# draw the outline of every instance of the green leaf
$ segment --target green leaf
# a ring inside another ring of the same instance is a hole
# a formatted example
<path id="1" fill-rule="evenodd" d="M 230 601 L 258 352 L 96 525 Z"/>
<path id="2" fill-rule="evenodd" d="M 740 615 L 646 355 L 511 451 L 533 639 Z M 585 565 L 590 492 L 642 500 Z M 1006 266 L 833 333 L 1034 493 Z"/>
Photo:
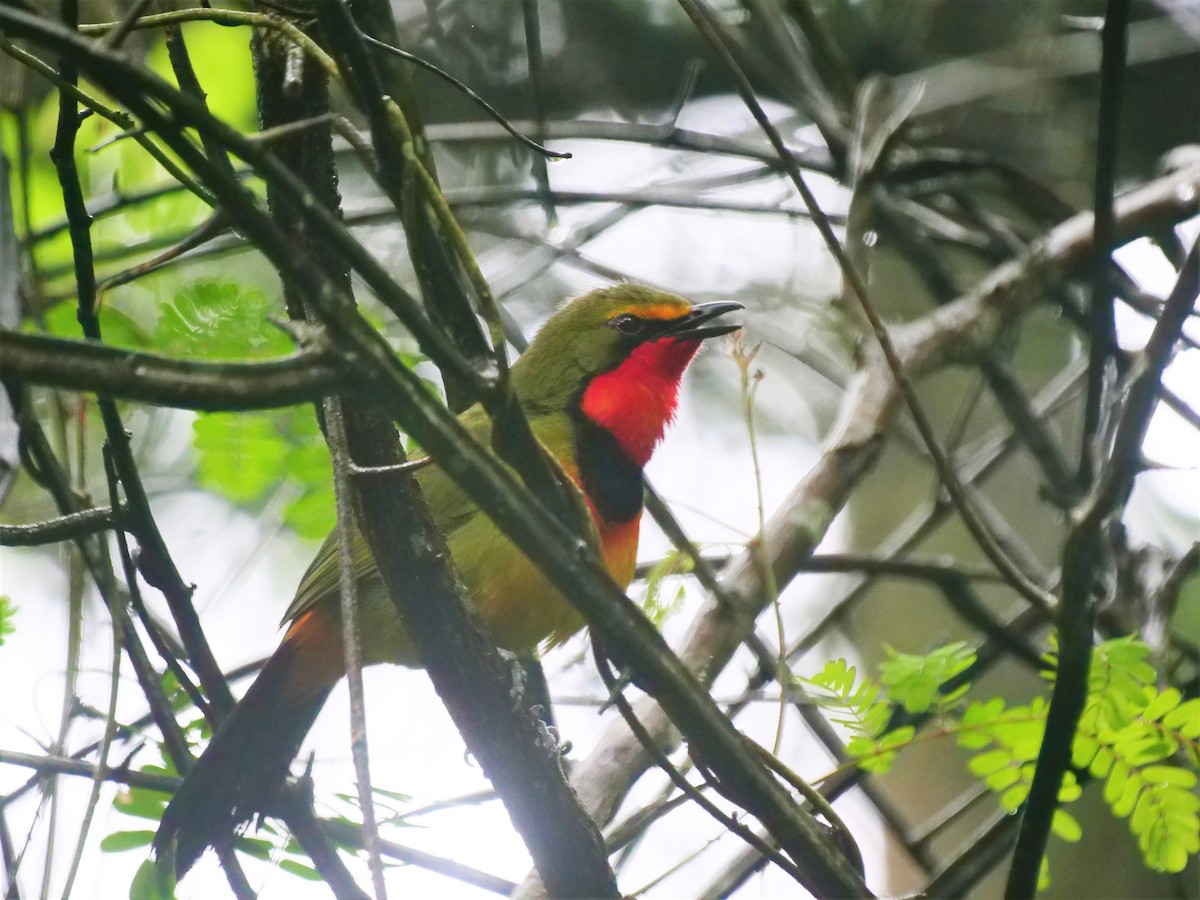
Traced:
<path id="1" fill-rule="evenodd" d="M 97 316 L 105 343 L 132 349 L 145 349 L 151 345 L 150 335 L 134 320 L 111 304 L 105 303 L 98 308 Z M 78 320 L 76 303 L 72 301 L 62 301 L 51 307 L 44 315 L 42 325 L 47 333 L 54 336 L 78 339 L 84 337 Z"/>
<path id="2" fill-rule="evenodd" d="M 1111 750 L 1101 747 L 1096 752 L 1088 768 L 1091 775 L 1098 779 L 1104 778 L 1108 773 L 1111 768 L 1115 758 Z"/>
<path id="3" fill-rule="evenodd" d="M 287 442 L 277 431 L 272 413 L 203 414 L 194 421 L 194 446 L 200 454 L 197 479 L 201 485 L 237 503 L 248 503 L 260 500 L 270 488 L 279 482 L 289 450 Z"/>
<path id="4" fill-rule="evenodd" d="M 965 683 L 950 691 L 942 693 L 938 703 L 939 709 L 944 710 L 957 705 L 971 689 L 972 685 Z"/>
<path id="5" fill-rule="evenodd" d="M 999 793 L 1010 787 L 1020 780 L 1021 774 L 1019 768 L 1012 766 L 1008 766 L 997 771 L 987 776 L 985 780 L 988 788 L 994 793 Z"/>
<path id="6" fill-rule="evenodd" d="M 1100 749 L 1099 743 L 1088 735 L 1077 732 L 1072 749 L 1072 766 L 1080 769 L 1088 767 L 1093 763 Z"/>
<path id="7" fill-rule="evenodd" d="M 851 756 L 858 757 L 864 757 L 872 755 L 878 751 L 878 743 L 874 740 L 862 737 L 854 737 L 849 740 L 846 745 L 846 750 Z"/>
<path id="8" fill-rule="evenodd" d="M 132 830 L 130 831 L 118 831 L 105 836 L 99 845 L 102 852 L 119 852 L 148 846 L 153 840 L 155 832 L 150 830 Z"/>
<path id="9" fill-rule="evenodd" d="M 1141 716 L 1144 720 L 1152 722 L 1157 720 L 1178 707 L 1182 696 L 1180 691 L 1174 688 L 1168 688 L 1155 696 L 1142 712 Z"/>
<path id="10" fill-rule="evenodd" d="M 129 896 L 131 900 L 175 900 L 175 880 L 173 866 L 160 866 L 148 859 L 140 865 L 131 882 Z"/>
<path id="11" fill-rule="evenodd" d="M 1138 801 L 1143 786 L 1140 778 L 1129 778 L 1125 783 L 1120 794 L 1115 801 L 1110 804 L 1113 815 L 1118 818 L 1123 818 L 1130 815 Z"/>
<path id="12" fill-rule="evenodd" d="M 1047 890 L 1051 883 L 1049 864 L 1048 859 L 1043 855 L 1039 868 L 1039 873 L 1037 885 L 1037 891 Z"/>
<path id="13" fill-rule="evenodd" d="M 893 767 L 897 754 L 893 751 L 891 752 L 882 752 L 876 756 L 862 760 L 859 765 L 863 770 L 874 774 L 886 774 Z"/>
<path id="14" fill-rule="evenodd" d="M 971 772 L 979 777 L 985 777 L 1005 768 L 1013 765 L 1013 757 L 1007 749 L 996 749 L 977 755 L 971 759 L 968 765 Z"/>
<path id="15" fill-rule="evenodd" d="M 928 711 L 933 705 L 941 685 L 962 672 L 975 661 L 975 652 L 964 642 L 955 642 L 938 648 L 925 656 L 919 656 L 899 653 L 889 648 L 891 658 L 880 664 L 880 679 L 896 703 L 901 703 L 909 713 L 920 713 Z"/>
<path id="16" fill-rule="evenodd" d="M 1173 755 L 1178 748 L 1177 742 L 1169 736 L 1147 737 L 1126 746 L 1126 758 L 1132 765 L 1143 765 L 1161 760 Z"/>
<path id="17" fill-rule="evenodd" d="M 1114 814 L 1117 801 L 1123 797 L 1130 772 L 1128 765 L 1122 761 L 1118 760 L 1113 765 L 1104 788 L 1103 797 L 1105 801 L 1110 807 L 1114 807 Z"/>
<path id="18" fill-rule="evenodd" d="M 279 868 L 292 874 L 307 880 L 314 881 L 319 881 L 323 878 L 318 871 L 313 867 L 299 862 L 295 860 L 285 859 L 279 862 Z"/>
<path id="19" fill-rule="evenodd" d="M 885 729 L 891 714 L 891 704 L 885 699 L 879 699 L 880 687 L 869 678 L 864 677 L 860 683 L 856 684 L 857 671 L 842 658 L 826 663 L 820 672 L 810 678 L 799 678 L 800 684 L 809 690 L 814 702 L 824 708 L 836 710 L 843 715 L 830 717 L 832 721 L 847 728 L 853 737 L 875 738 Z"/>
<path id="20" fill-rule="evenodd" d="M 879 742 L 881 748 L 887 750 L 896 749 L 911 742 L 916 732 L 915 726 L 908 726 L 903 726 L 882 736 Z"/>
<path id="21" fill-rule="evenodd" d="M 1069 813 L 1059 807 L 1054 812 L 1052 820 L 1052 832 L 1067 843 L 1076 843 L 1082 838 L 1082 828 L 1076 819 Z"/>
<path id="22" fill-rule="evenodd" d="M 878 741 L 862 737 L 853 737 L 847 744 L 847 750 L 850 754 L 858 759 L 858 765 L 862 770 L 876 774 L 883 774 L 890 770 L 898 753 L 891 751 L 884 750 Z"/>
<path id="23" fill-rule="evenodd" d="M 957 738 L 959 745 L 967 749 L 981 749 L 989 745 L 993 741 L 989 733 L 982 731 L 973 731 L 969 732 L 960 732 Z"/>
<path id="24" fill-rule="evenodd" d="M 1134 833 L 1139 835 L 1147 831 L 1155 812 L 1155 800 L 1154 793 L 1149 790 L 1143 790 L 1139 796 L 1130 820 L 1130 826 Z"/>
<path id="25" fill-rule="evenodd" d="M 1079 798 L 1082 792 L 1082 788 L 1079 784 L 1073 772 L 1067 771 L 1064 775 L 1063 780 L 1058 793 L 1058 801 L 1063 804 L 1071 802 Z"/>
<path id="26" fill-rule="evenodd" d="M 1000 804 L 1004 810 L 1011 813 L 1016 811 L 1027 798 L 1030 788 L 1029 783 L 1024 781 L 1003 792 L 1000 798 Z"/>
<path id="27" fill-rule="evenodd" d="M 126 815 L 160 822 L 164 810 L 170 798 L 169 794 L 148 788 L 138 787 L 132 787 L 118 792 L 113 802 L 113 808 L 117 811 Z M 151 772 L 151 767 L 143 767 L 140 771 Z"/>
<path id="28" fill-rule="evenodd" d="M 1141 772 L 1142 778 L 1148 783 L 1154 785 L 1169 785 L 1190 790 L 1197 785 L 1197 777 L 1195 773 L 1179 767 L 1171 766 L 1156 765 L 1144 768 Z"/>
<path id="29" fill-rule="evenodd" d="M 1190 855 L 1197 851 L 1191 851 L 1181 843 L 1173 841 L 1164 841 L 1163 850 L 1153 867 L 1158 871 L 1170 874 L 1176 874 L 1183 871 L 1187 866 Z"/>
<path id="30" fill-rule="evenodd" d="M 1200 737 L 1200 697 L 1187 701 L 1167 714 L 1163 720 L 1165 726 L 1178 732 L 1180 736 L 1189 739 Z"/>
<path id="31" fill-rule="evenodd" d="M 155 345 L 161 352 L 194 358 L 242 360 L 285 356 L 292 350 L 292 342 L 286 334 L 270 323 L 270 317 L 279 311 L 274 302 L 258 291 L 247 291 L 234 282 L 205 279 L 197 282 L 176 294 L 171 302 L 163 305 L 155 335 Z"/>
<path id="32" fill-rule="evenodd" d="M 1004 711 L 1005 705 L 1003 698 L 996 697 L 982 703 L 976 702 L 969 705 L 962 715 L 961 721 L 964 726 L 975 725 L 982 725 L 993 722 L 1000 717 Z"/>

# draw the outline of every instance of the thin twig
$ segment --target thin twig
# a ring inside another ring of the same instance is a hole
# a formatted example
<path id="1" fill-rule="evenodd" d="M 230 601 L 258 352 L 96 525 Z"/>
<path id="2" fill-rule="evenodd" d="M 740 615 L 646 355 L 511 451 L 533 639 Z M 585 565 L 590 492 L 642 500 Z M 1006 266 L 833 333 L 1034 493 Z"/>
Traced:
<path id="1" fill-rule="evenodd" d="M 512 123 L 467 85 L 448 73 L 423 59 L 364 33 L 363 38 L 370 45 L 413 63 L 429 71 L 453 86 L 481 108 L 510 135 L 519 142 L 544 158 L 565 160 L 572 158 L 572 154 L 568 152 L 550 150 L 541 144 L 527 137 L 514 127 Z"/>
<path id="2" fill-rule="evenodd" d="M 111 620 L 112 645 L 110 662 L 108 703 L 96 769 L 88 799 L 78 830 L 75 848 L 64 882 L 62 900 L 70 900 L 72 890 L 86 846 L 87 839 L 99 800 L 104 781 L 101 774 L 107 766 L 108 755 L 115 739 L 117 726 L 116 712 L 119 695 L 121 659 L 124 645 L 121 623 L 127 612 L 115 599 L 110 599 L 108 612 Z M 116 536 L 124 575 L 128 581 L 137 577 L 124 532 L 118 531 Z M 110 502 L 114 507 L 120 504 L 116 475 L 109 448 L 105 447 L 104 458 Z M 77 10 L 72 3 L 64 4 L 64 16 L 71 25 L 77 20 Z"/>
<path id="3" fill-rule="evenodd" d="M 970 498 L 954 471 L 918 398 L 886 326 L 880 317 L 859 274 L 847 256 L 830 224 L 823 216 L 819 206 L 780 135 L 756 99 L 753 88 L 730 51 L 722 32 L 713 24 L 711 11 L 698 0 L 678 0 L 721 57 L 735 79 L 744 102 L 770 140 L 809 211 L 816 226 L 868 320 L 889 368 L 941 479 L 954 501 L 965 524 L 985 554 L 1016 590 L 1032 604 L 1046 611 L 1054 606 L 1054 599 L 1043 589 L 1031 581 L 1010 559 L 980 518 Z"/>
<path id="4" fill-rule="evenodd" d="M 334 486 L 337 518 L 339 585 L 343 654 L 350 695 L 350 727 L 352 755 L 356 777 L 358 801 L 363 818 L 363 836 L 376 900 L 386 900 L 387 895 L 380 849 L 380 838 L 369 771 L 365 703 L 362 673 L 363 661 L 357 585 L 354 564 L 354 540 L 359 540 L 349 476 L 350 461 L 340 400 L 331 397 L 324 402 L 324 420 L 334 468 Z"/>
<path id="5" fill-rule="evenodd" d="M 1109 279 L 1114 231 L 1114 197 L 1128 37 L 1129 0 L 1107 0 L 1101 39 L 1101 63 L 1095 169 L 1093 182 L 1094 240 L 1090 282 L 1090 307 L 1088 313 L 1088 372 L 1077 478 L 1081 491 L 1089 488 L 1098 469 L 1103 412 L 1111 369 L 1110 358 L 1116 346 L 1116 331 L 1113 300 Z"/>
<path id="6" fill-rule="evenodd" d="M 805 879 L 793 862 L 787 859 L 735 818 L 724 813 L 679 771 L 641 724 L 636 714 L 625 698 L 611 670 L 607 652 L 597 638 L 593 637 L 593 650 L 598 671 L 609 693 L 609 698 L 651 758 L 679 790 L 729 830 L 736 834 L 797 881 L 803 883 Z"/>

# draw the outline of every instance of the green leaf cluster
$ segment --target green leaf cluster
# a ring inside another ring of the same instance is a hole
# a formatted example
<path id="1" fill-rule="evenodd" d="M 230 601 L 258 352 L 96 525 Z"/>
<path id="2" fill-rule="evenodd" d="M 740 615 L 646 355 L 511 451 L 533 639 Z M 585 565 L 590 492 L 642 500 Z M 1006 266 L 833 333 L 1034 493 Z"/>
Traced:
<path id="1" fill-rule="evenodd" d="M 271 323 L 271 316 L 279 311 L 277 305 L 260 291 L 246 289 L 234 282 L 207 279 L 196 282 L 176 293 L 171 302 L 162 304 L 153 342 L 159 351 L 173 355 L 207 359 L 251 360 L 287 355 L 292 349 L 291 340 L 282 330 Z"/>
<path id="2" fill-rule="evenodd" d="M 976 660 L 975 652 L 964 642 L 954 642 L 936 649 L 926 656 L 899 653 L 888 646 L 889 658 L 880 664 L 881 681 L 893 702 L 899 704 L 909 713 L 927 712 L 935 707 L 939 710 L 953 708 L 970 687 L 965 683 L 950 692 L 942 692 L 942 686 L 969 668 Z"/>
<path id="3" fill-rule="evenodd" d="M 1002 808 L 1011 813 L 1016 812 L 1027 798 L 1032 784 L 1036 761 L 1043 740 L 1048 703 L 1044 697 L 1037 696 L 1027 705 L 1007 707 L 1002 698 L 972 703 L 965 709 L 958 724 L 957 735 L 959 745 L 974 752 L 967 766 L 996 795 Z M 1077 842 L 1082 836 L 1082 829 L 1078 821 L 1060 805 L 1052 819 L 1052 832 L 1066 842 Z M 1060 804 L 1072 802 L 1082 794 L 1082 788 L 1073 772 L 1067 771 L 1057 796 Z"/>
<path id="4" fill-rule="evenodd" d="M 1104 783 L 1103 797 L 1117 818 L 1126 818 L 1147 866 L 1159 872 L 1174 873 L 1184 870 L 1190 856 L 1200 852 L 1200 796 L 1196 792 L 1200 755 L 1200 699 L 1184 700 L 1180 691 L 1172 687 L 1160 690 L 1155 686 L 1156 672 L 1148 660 L 1149 649 L 1139 641 L 1125 638 L 1108 642 L 1097 649 L 1089 675 L 1089 694 L 1073 746 L 1072 765 Z"/>
<path id="5" fill-rule="evenodd" d="M 255 506 L 283 492 L 285 524 L 304 537 L 318 540 L 335 525 L 331 465 L 311 407 L 292 408 L 254 412 L 199 414 L 194 423 L 193 445 L 197 455 L 197 483 L 237 505 Z M 228 281 L 206 278 L 178 292 L 161 308 L 152 343 L 156 350 L 180 357 L 247 360 L 279 357 L 291 352 L 291 340 L 270 321 L 278 304 L 263 293 Z"/>
<path id="6" fill-rule="evenodd" d="M 868 676 L 858 677 L 857 668 L 849 665 L 845 659 L 840 658 L 826 664 L 821 672 L 809 678 L 800 679 L 797 687 L 808 691 L 815 704 L 834 711 L 831 720 L 847 729 L 851 736 L 847 749 L 863 769 L 877 773 L 887 772 L 895 760 L 896 749 L 909 741 L 915 732 L 900 728 L 884 736 L 892 714 L 892 702 L 883 694 L 881 685 Z"/>
<path id="7" fill-rule="evenodd" d="M 98 307 L 97 314 L 105 342 L 116 346 L 134 349 L 143 349 L 150 346 L 151 338 L 135 320 L 110 303 Z M 64 301 L 52 305 L 43 316 L 40 324 L 45 333 L 60 337 L 78 339 L 82 337 L 82 331 L 77 316 L 77 305 L 72 301 Z M 33 322 L 26 321 L 26 330 L 33 330 Z"/>
<path id="8" fill-rule="evenodd" d="M 321 539 L 335 526 L 331 460 L 311 406 L 298 406 L 285 409 L 251 412 L 201 414 L 195 419 L 193 445 L 197 455 L 197 483 L 237 505 L 256 506 L 274 497 L 283 498 L 283 523 L 304 538 Z M 270 321 L 278 308 L 277 302 L 261 292 L 227 281 L 207 278 L 180 291 L 162 307 L 151 345 L 158 351 L 176 356 L 245 360 L 280 357 L 291 351 L 291 339 Z M 415 367 L 420 359 L 396 348 L 405 364 Z"/>
<path id="9" fill-rule="evenodd" d="M 193 444 L 197 454 L 196 480 L 200 485 L 239 505 L 257 505 L 280 491 L 287 491 L 283 522 L 302 536 L 313 539 L 322 538 L 334 525 L 331 463 L 311 408 L 295 407 L 290 409 L 236 414 L 203 414 L 195 419 Z"/>
<path id="10" fill-rule="evenodd" d="M 1200 699 L 1185 700 L 1177 688 L 1158 689 L 1148 646 L 1132 636 L 1107 640 L 1095 648 L 1088 681 L 1088 695 L 1073 744 L 1073 768 L 1063 779 L 1051 831 L 1067 843 L 1081 840 L 1083 827 L 1064 807 L 1082 795 L 1082 775 L 1103 782 L 1103 797 L 1117 818 L 1127 819 L 1147 867 L 1165 873 L 1179 873 L 1200 849 L 1200 796 L 1196 792 L 1200 758 Z M 861 769 L 886 773 L 902 750 L 921 740 L 952 735 L 969 754 L 968 769 L 993 793 L 1004 810 L 1016 813 L 1028 796 L 1045 731 L 1048 698 L 1036 695 L 1029 703 L 1009 706 L 1000 696 L 967 702 L 970 685 L 960 678 L 976 660 L 973 649 L 958 641 L 923 656 L 903 654 L 889 648 L 889 658 L 880 664 L 880 680 L 862 676 L 842 658 L 826 664 L 820 673 L 799 682 L 818 704 L 835 712 L 830 719 L 849 731 L 847 750 Z M 890 726 L 900 709 L 911 715 L 932 714 L 939 726 L 918 736 L 914 725 Z M 1058 668 L 1054 648 L 1045 656 L 1048 666 L 1045 679 L 1052 685 Z M 1039 887 L 1050 883 L 1044 859 Z"/>

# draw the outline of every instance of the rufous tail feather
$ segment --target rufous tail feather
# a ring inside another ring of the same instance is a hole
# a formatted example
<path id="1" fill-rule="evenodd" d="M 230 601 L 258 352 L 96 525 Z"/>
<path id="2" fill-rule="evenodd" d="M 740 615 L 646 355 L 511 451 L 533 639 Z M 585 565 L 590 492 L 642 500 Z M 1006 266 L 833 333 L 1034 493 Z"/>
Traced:
<path id="1" fill-rule="evenodd" d="M 173 842 L 177 878 L 187 872 L 207 848 L 229 841 L 237 828 L 265 808 L 280 787 L 292 762 L 332 688 L 342 674 L 340 632 L 313 611 L 298 619 L 245 695 L 216 732 L 206 752 L 199 758 L 166 808 L 152 847 L 160 860 Z"/>

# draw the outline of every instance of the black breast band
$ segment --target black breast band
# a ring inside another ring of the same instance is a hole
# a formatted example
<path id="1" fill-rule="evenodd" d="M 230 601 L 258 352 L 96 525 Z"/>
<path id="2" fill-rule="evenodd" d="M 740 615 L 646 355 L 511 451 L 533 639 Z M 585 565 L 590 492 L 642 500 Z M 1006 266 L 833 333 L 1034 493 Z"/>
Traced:
<path id="1" fill-rule="evenodd" d="M 574 412 L 576 453 L 583 487 L 600 517 L 607 522 L 616 524 L 628 522 L 641 515 L 643 500 L 643 470 L 627 456 L 609 430 L 591 420 L 576 407 Z"/>

